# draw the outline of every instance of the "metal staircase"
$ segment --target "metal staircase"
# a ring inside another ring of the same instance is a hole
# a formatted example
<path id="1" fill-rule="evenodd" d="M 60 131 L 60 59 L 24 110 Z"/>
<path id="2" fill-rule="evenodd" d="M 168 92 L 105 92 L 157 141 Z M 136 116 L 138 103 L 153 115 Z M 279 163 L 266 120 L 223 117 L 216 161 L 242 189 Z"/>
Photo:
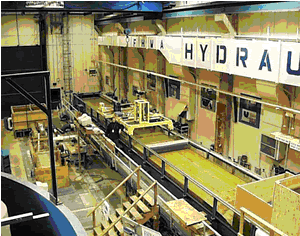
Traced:
<path id="1" fill-rule="evenodd" d="M 158 221 L 159 215 L 159 207 L 157 204 L 157 181 L 153 182 L 145 191 L 139 188 L 140 176 L 139 172 L 141 167 L 139 166 L 128 176 L 109 194 L 102 201 L 96 205 L 92 211 L 88 213 L 87 217 L 92 214 L 93 218 L 93 236 L 102 235 L 109 235 L 111 236 L 124 235 L 124 228 L 121 220 L 123 216 L 124 216 L 133 220 L 139 224 L 143 224 L 147 222 L 150 218 L 154 218 L 154 222 Z M 110 214 L 106 219 L 98 216 L 96 210 L 111 196 L 128 180 L 133 176 L 137 171 L 138 185 L 137 183 L 138 189 L 137 194 L 128 198 L 129 200 L 123 203 L 121 208 L 117 208 L 115 214 Z M 146 194 L 154 187 L 154 199 Z M 96 225 L 96 220 L 98 223 L 100 218 L 100 224 Z M 159 225 L 154 223 L 157 227 Z"/>
<path id="2" fill-rule="evenodd" d="M 70 101 L 71 93 L 73 92 L 72 81 L 72 75 L 71 56 L 71 45 L 70 34 L 69 29 L 70 31 L 69 22 L 69 18 L 68 14 L 64 14 L 62 18 L 63 23 L 62 32 L 62 45 L 63 65 L 63 70 L 64 90 L 64 94 L 66 98 L 66 99 Z"/>

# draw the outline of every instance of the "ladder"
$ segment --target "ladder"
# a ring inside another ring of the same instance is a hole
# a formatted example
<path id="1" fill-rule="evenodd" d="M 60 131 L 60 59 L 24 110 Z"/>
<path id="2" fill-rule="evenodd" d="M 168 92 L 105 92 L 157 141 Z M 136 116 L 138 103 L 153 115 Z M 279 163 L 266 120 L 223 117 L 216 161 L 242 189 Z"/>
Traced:
<path id="1" fill-rule="evenodd" d="M 71 57 L 71 44 L 69 28 L 69 18 L 67 13 L 63 15 L 62 41 L 62 45 L 63 65 L 63 72 L 64 90 L 64 94 L 65 98 L 69 101 L 71 100 L 71 93 L 73 92 L 72 87 L 72 76 Z"/>

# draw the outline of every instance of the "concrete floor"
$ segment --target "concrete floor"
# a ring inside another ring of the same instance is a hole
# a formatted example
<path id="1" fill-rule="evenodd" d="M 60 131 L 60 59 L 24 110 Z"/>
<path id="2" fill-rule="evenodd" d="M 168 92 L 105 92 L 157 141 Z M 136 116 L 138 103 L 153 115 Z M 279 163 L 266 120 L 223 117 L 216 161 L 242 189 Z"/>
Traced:
<path id="1" fill-rule="evenodd" d="M 95 157 L 91 166 L 86 170 L 79 171 L 75 166 L 69 166 L 69 172 L 70 186 L 65 188 L 58 188 L 58 199 L 76 215 L 89 235 L 92 235 L 92 216 L 86 217 L 89 211 L 120 183 L 124 178 L 116 172 L 112 170 L 104 163 L 103 163 L 99 157 Z M 20 151 L 19 155 L 15 155 L 14 160 L 11 160 L 11 168 L 19 167 L 23 170 L 18 177 L 25 179 L 30 182 L 35 183 L 35 179 L 30 174 L 33 169 L 33 165 L 28 154 L 29 147 L 28 146 L 28 138 L 14 138 L 13 131 L 6 131 L 3 125 L 3 121 L 2 120 L 1 135 L 1 149 L 11 149 L 15 146 L 18 146 Z M 122 202 L 126 201 L 125 188 L 123 187 L 113 195 L 108 201 L 112 208 L 112 212 L 117 208 L 122 206 Z M 55 124 L 60 126 L 63 125 L 59 120 L 55 120 Z"/>

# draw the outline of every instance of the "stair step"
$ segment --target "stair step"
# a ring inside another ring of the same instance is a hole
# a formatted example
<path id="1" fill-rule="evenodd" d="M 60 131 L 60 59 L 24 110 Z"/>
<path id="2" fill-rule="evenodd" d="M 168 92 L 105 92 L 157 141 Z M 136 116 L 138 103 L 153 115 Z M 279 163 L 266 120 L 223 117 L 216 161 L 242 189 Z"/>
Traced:
<path id="1" fill-rule="evenodd" d="M 196 224 L 192 226 L 194 230 L 196 230 L 199 235 L 203 235 L 203 232 L 205 227 L 203 223 L 200 223 Z M 208 228 L 206 226 L 205 233 L 204 235 L 207 236 L 214 235 L 214 232 Z M 210 225 L 212 224 L 208 221 L 205 222 L 209 225 Z"/>
<path id="2" fill-rule="evenodd" d="M 144 213 L 148 213 L 152 211 L 150 210 L 141 200 L 137 202 L 137 205 L 140 210 Z M 131 199 L 133 203 L 134 202 L 139 198 L 135 196 L 131 196 L 130 199 Z"/>
<path id="3" fill-rule="evenodd" d="M 143 196 L 143 197 L 150 206 L 154 206 L 154 199 L 149 195 L 147 194 Z M 145 192 L 144 191 L 143 189 L 140 189 L 136 191 L 139 193 L 137 194 L 141 195 Z"/>
<path id="4" fill-rule="evenodd" d="M 101 223 L 103 225 L 104 229 L 108 228 L 110 224 L 108 224 L 110 223 L 105 220 L 102 220 Z M 113 227 L 110 231 L 109 229 L 108 235 L 113 236 L 117 236 L 117 234 L 114 230 Z"/>
<path id="5" fill-rule="evenodd" d="M 101 226 L 97 226 L 99 227 L 94 228 L 94 232 L 98 235 L 101 235 L 103 231 L 102 232 Z"/>
<path id="6" fill-rule="evenodd" d="M 208 231 L 207 229 L 204 235 L 205 236 L 211 236 L 216 234 L 211 230 L 209 229 Z"/>
<path id="7" fill-rule="evenodd" d="M 129 211 L 131 215 L 132 215 L 135 220 L 135 221 L 142 220 L 143 218 L 143 217 L 134 207 L 129 210 Z M 123 205 L 127 210 L 131 205 L 129 202 L 124 202 Z"/>
<path id="8" fill-rule="evenodd" d="M 120 234 L 123 234 L 124 233 L 123 228 L 123 224 L 122 226 L 121 219 L 116 225 L 115 223 L 115 227 Z M 112 214 L 114 215 L 109 215 L 109 218 L 111 222 L 109 223 L 112 223 L 116 221 L 117 219 L 116 215 Z"/>
<path id="9" fill-rule="evenodd" d="M 118 216 L 121 216 L 124 212 L 125 211 L 121 208 L 117 208 L 116 211 Z M 123 215 L 128 218 L 130 218 L 128 214 Z"/>

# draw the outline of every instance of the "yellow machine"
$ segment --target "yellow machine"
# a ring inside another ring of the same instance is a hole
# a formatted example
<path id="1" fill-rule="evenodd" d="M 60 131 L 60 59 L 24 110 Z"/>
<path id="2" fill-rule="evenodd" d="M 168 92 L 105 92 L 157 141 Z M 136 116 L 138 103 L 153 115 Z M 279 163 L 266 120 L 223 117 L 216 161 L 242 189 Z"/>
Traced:
<path id="1" fill-rule="evenodd" d="M 146 100 L 135 100 L 134 103 L 133 112 L 133 116 L 127 115 L 129 116 L 126 116 L 118 117 L 117 121 L 125 127 L 126 131 L 129 135 L 133 135 L 133 133 L 134 129 L 141 128 L 157 126 L 163 125 L 167 125 L 168 129 L 173 130 L 173 124 L 172 120 L 169 119 L 158 113 L 151 113 L 150 110 L 150 105 L 148 101 Z"/>
<path id="2" fill-rule="evenodd" d="M 114 112 L 114 109 L 111 107 L 106 107 L 103 102 L 99 104 L 98 111 L 99 115 L 101 116 L 100 119 L 107 119 L 112 118 L 116 113 L 118 117 L 117 121 L 124 126 L 126 131 L 129 135 L 133 135 L 134 129 L 148 127 L 158 126 L 163 125 L 167 125 L 168 129 L 173 130 L 173 122 L 159 113 L 154 113 L 150 112 L 150 105 L 148 101 L 144 99 L 136 99 L 130 107 L 122 108 L 120 112 Z"/>

